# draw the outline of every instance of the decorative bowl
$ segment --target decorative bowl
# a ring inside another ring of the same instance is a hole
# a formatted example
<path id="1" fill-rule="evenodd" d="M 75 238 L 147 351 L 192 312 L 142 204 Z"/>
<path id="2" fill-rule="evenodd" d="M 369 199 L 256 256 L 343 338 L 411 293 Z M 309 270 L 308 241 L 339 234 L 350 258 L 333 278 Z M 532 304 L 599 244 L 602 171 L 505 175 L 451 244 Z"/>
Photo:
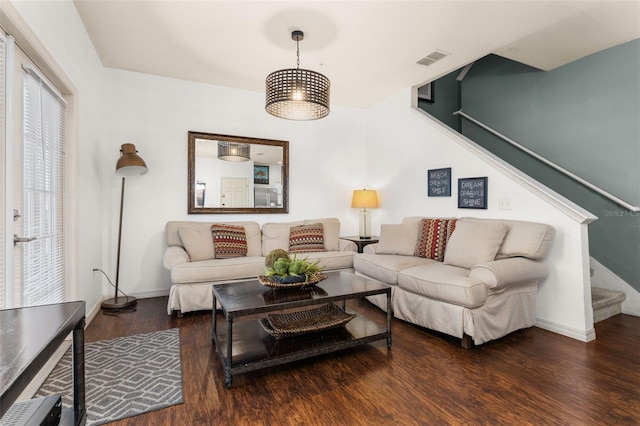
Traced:
<path id="1" fill-rule="evenodd" d="M 273 276 L 269 277 L 261 275 L 257 277 L 259 282 L 264 285 L 275 289 L 294 288 L 300 288 L 314 285 L 327 278 L 327 275 L 316 273 L 307 278 L 304 276 L 289 276 L 285 277 L 279 276 Z M 287 282 L 286 278 L 296 278 L 297 280 Z"/>

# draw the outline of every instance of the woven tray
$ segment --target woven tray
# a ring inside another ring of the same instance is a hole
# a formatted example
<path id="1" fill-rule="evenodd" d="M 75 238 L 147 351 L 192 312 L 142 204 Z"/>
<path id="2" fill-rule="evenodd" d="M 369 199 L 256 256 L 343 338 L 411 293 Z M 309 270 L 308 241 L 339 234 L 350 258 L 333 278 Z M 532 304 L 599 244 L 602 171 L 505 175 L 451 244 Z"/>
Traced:
<path id="1" fill-rule="evenodd" d="M 282 283 L 271 277 L 267 277 L 261 275 L 257 277 L 258 281 L 265 286 L 272 288 L 278 289 L 293 288 L 300 288 L 315 285 L 328 277 L 323 274 L 317 273 L 312 275 L 311 275 L 307 281 L 296 282 L 290 283 Z"/>
<path id="2" fill-rule="evenodd" d="M 265 318 L 260 318 L 259 322 L 266 332 L 278 339 L 325 330 L 342 326 L 354 318 L 357 315 L 347 313 L 334 304 L 328 304 L 319 308 L 308 310 L 284 314 L 270 314 Z"/>

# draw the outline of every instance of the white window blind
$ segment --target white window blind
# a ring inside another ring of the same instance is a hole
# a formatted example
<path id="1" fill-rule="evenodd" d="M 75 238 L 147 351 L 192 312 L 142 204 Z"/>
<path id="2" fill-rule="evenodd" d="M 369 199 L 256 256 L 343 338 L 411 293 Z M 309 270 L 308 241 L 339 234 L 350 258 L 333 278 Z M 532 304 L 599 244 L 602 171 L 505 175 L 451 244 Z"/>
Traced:
<path id="1" fill-rule="evenodd" d="M 64 101 L 50 89 L 37 73 L 25 69 L 23 80 L 23 205 L 22 237 L 36 237 L 34 241 L 23 244 L 22 287 L 22 306 L 29 306 L 61 302 L 65 301 L 63 198 L 64 176 L 64 120 L 65 108 Z"/>
<path id="2" fill-rule="evenodd" d="M 0 34 L 0 162 L 3 170 L 0 174 L 0 309 L 6 309 L 6 295 L 5 288 L 6 284 L 5 263 L 5 231 L 6 227 L 5 210 L 5 184 L 6 180 L 5 171 L 6 133 L 6 110 L 5 106 L 6 102 L 6 66 L 7 62 L 6 57 L 7 52 L 6 41 L 3 34 Z"/>

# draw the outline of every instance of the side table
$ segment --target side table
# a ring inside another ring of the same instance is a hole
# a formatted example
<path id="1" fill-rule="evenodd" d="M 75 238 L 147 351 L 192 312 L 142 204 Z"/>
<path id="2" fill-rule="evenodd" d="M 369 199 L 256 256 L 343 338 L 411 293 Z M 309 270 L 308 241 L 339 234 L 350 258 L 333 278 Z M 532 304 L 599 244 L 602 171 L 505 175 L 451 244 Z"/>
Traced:
<path id="1" fill-rule="evenodd" d="M 85 394 L 84 345 L 85 301 L 78 301 L 39 306 L 0 310 L 0 356 L 2 360 L 2 368 L 0 368 L 0 418 L 7 411 L 25 388 L 65 340 L 68 335 L 72 332 L 72 341 L 73 409 L 63 409 L 60 424 L 67 425 L 81 426 L 85 424 L 86 418 Z"/>
<path id="2" fill-rule="evenodd" d="M 377 243 L 379 242 L 379 237 L 375 236 L 373 236 L 369 238 L 365 238 L 357 236 L 341 236 L 340 238 L 354 242 L 357 245 L 358 249 L 358 253 L 362 253 L 363 252 L 363 248 L 367 245 Z"/>

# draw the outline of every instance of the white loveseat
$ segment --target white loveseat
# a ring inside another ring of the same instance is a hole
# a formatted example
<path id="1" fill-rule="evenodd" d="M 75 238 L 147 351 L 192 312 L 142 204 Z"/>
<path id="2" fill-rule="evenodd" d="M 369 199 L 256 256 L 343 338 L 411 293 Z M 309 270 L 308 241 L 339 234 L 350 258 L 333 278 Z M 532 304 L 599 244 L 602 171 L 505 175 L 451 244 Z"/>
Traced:
<path id="1" fill-rule="evenodd" d="M 554 237 L 554 230 L 550 225 L 520 221 L 471 218 L 446 219 L 406 217 L 401 224 L 382 225 L 379 243 L 366 246 L 363 253 L 354 256 L 354 266 L 356 273 L 376 280 L 391 286 L 393 315 L 397 318 L 462 339 L 462 346 L 467 347 L 501 337 L 513 331 L 534 326 L 537 285 L 548 274 L 548 265 L 543 261 L 550 250 Z M 385 310 L 387 301 L 371 296 L 370 301 Z"/>
<path id="2" fill-rule="evenodd" d="M 335 217 L 282 223 L 266 223 L 261 226 L 255 222 L 211 222 L 169 221 L 165 227 L 165 241 L 167 246 L 164 254 L 163 263 L 165 268 L 170 270 L 171 286 L 167 310 L 169 314 L 183 315 L 182 313 L 200 310 L 211 310 L 213 302 L 211 284 L 242 281 L 255 278 L 265 272 L 265 256 L 272 250 L 278 249 L 290 250 L 290 229 L 306 225 L 322 224 L 321 251 L 301 252 L 296 255 L 313 261 L 318 260 L 325 271 L 344 270 L 353 271 L 353 258 L 357 251 L 356 243 L 340 239 L 340 222 Z M 211 229 L 214 224 L 223 224 L 243 228 L 246 241 L 246 255 L 227 258 L 217 258 Z"/>

